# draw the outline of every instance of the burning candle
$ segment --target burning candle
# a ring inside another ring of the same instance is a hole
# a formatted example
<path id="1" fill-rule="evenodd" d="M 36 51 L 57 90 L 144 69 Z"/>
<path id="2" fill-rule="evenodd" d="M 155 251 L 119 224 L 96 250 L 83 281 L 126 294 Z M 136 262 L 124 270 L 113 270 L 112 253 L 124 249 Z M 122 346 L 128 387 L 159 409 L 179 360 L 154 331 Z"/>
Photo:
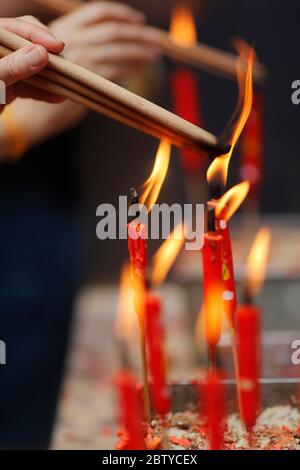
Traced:
<path id="1" fill-rule="evenodd" d="M 147 357 L 145 331 L 145 310 L 147 294 L 147 284 L 146 280 L 147 272 L 147 227 L 136 218 L 128 224 L 128 245 L 130 257 L 130 264 L 133 286 L 135 294 L 135 299 L 134 301 L 136 312 L 139 318 L 140 330 L 140 340 L 143 372 L 144 392 L 144 401 L 146 418 L 149 422 L 151 416 L 150 407 L 150 400 Z M 154 165 L 151 175 L 143 185 L 143 190 L 140 200 L 134 190 L 132 193 L 132 203 L 145 205 L 149 213 L 150 212 L 158 197 L 167 173 L 169 165 L 171 150 L 170 142 L 162 141 L 159 146 Z"/>
<path id="2" fill-rule="evenodd" d="M 173 71 L 171 77 L 171 87 L 174 105 L 176 114 L 188 121 L 202 127 L 202 119 L 200 107 L 200 99 L 199 88 L 196 75 L 191 69 L 179 67 Z M 197 32 L 193 16 L 189 6 L 182 4 L 177 4 L 174 9 L 171 20 L 170 35 L 175 42 L 183 46 L 189 46 L 197 43 Z M 182 165 L 187 174 L 198 174 L 202 167 L 205 160 L 198 153 L 188 150 L 181 150 L 181 157 Z"/>
<path id="3" fill-rule="evenodd" d="M 203 407 L 203 412 L 208 431 L 208 437 L 210 450 L 219 450 L 223 449 L 224 445 L 225 417 L 225 393 L 224 386 L 221 380 L 221 375 L 216 371 L 208 373 L 201 387 L 201 392 Z"/>
<path id="4" fill-rule="evenodd" d="M 239 50 L 240 58 L 238 64 L 239 101 L 231 123 L 224 135 L 224 140 L 231 142 L 231 148 L 228 153 L 214 159 L 207 172 L 207 179 L 210 186 L 212 199 L 210 205 L 213 206 L 222 195 L 226 186 L 230 161 L 239 138 L 249 117 L 251 111 L 253 98 L 253 67 L 255 56 L 254 51 L 244 44 L 239 44 Z M 239 378 L 237 351 L 234 324 L 234 319 L 236 311 L 236 291 L 233 260 L 229 225 L 224 215 L 225 207 L 223 204 L 221 211 L 216 214 L 216 228 L 219 235 L 221 235 L 221 264 L 222 292 L 223 308 L 229 319 L 236 379 L 238 384 Z M 248 65 L 245 73 L 244 63 L 246 57 Z M 231 190 L 225 196 L 226 201 Z M 238 118 L 234 119 L 236 115 Z"/>
<path id="5" fill-rule="evenodd" d="M 207 179 L 211 189 L 211 194 L 213 201 L 219 199 L 222 195 L 226 186 L 228 174 L 229 164 L 235 147 L 249 117 L 251 111 L 253 99 L 253 65 L 255 56 L 254 51 L 249 49 L 247 45 L 240 45 L 240 55 L 238 71 L 239 99 L 236 112 L 238 119 L 232 120 L 233 126 L 229 127 L 225 133 L 230 142 L 231 146 L 230 152 L 214 159 L 207 172 Z M 236 289 L 229 223 L 228 222 L 230 217 L 226 216 L 226 208 L 223 204 L 223 210 L 218 211 L 216 225 L 218 231 L 222 236 L 222 263 L 223 293 L 223 305 L 232 329 L 237 306 Z M 240 67 L 244 62 L 246 56 L 248 60 L 248 66 L 246 72 Z M 225 199 L 233 197 L 230 191 L 236 192 L 236 188 L 229 191 Z M 232 213 L 237 209 L 241 202 L 238 202 L 237 206 Z"/>
<path id="6" fill-rule="evenodd" d="M 138 391 L 136 380 L 133 374 L 127 370 L 122 370 L 116 375 L 115 380 L 119 395 L 120 417 L 121 424 L 123 428 L 122 434 L 122 438 L 116 448 L 119 450 L 141 450 L 145 449 L 144 439 L 143 424 L 144 418 L 143 420 L 142 408 Z"/>
<path id="7" fill-rule="evenodd" d="M 138 220 L 134 220 L 128 224 L 128 246 L 130 258 L 130 267 L 132 283 L 134 291 L 134 297 L 133 302 L 139 319 L 140 333 L 140 344 L 142 360 L 142 364 L 144 391 L 144 402 L 145 414 L 147 421 L 150 421 L 150 399 L 148 373 L 145 338 L 145 329 L 144 325 L 145 317 L 145 304 L 144 304 L 146 284 L 147 258 L 147 227 Z M 138 203 L 138 196 L 134 189 L 132 192 L 132 203 Z"/>
<path id="8" fill-rule="evenodd" d="M 254 297 L 261 288 L 264 281 L 270 242 L 270 231 L 264 227 L 258 233 L 249 255 L 247 263 L 247 273 L 244 285 L 244 304 L 238 309 L 236 327 L 237 334 L 238 356 L 239 365 L 241 416 L 247 429 L 251 430 L 256 421 L 257 414 L 259 410 L 259 385 L 260 363 L 260 310 L 253 303 Z"/>

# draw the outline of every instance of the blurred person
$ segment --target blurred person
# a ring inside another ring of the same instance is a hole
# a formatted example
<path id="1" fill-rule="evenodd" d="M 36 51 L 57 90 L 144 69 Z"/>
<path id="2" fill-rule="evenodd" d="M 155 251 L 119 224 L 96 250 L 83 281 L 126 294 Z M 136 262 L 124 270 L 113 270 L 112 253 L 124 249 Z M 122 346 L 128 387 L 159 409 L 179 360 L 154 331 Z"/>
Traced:
<path id="1" fill-rule="evenodd" d="M 0 403 L 0 447 L 11 448 L 48 448 L 61 384 L 72 314 L 73 300 L 80 282 L 80 263 L 81 247 L 79 211 L 79 188 L 77 179 L 78 131 L 76 125 L 82 121 L 88 112 L 83 107 L 68 101 L 55 105 L 20 99 L 14 102 L 0 119 L 0 158 L 3 162 L 0 169 L 0 215 L 1 219 L 0 246 L 0 324 L 1 338 L 7 344 L 7 365 L 0 369 L 1 398 Z M 152 62 L 158 56 L 158 51 L 152 47 L 153 35 L 145 29 L 143 15 L 128 7 L 111 2 L 92 2 L 73 12 L 54 21 L 49 25 L 52 32 L 66 44 L 63 56 L 109 79 L 118 80 L 139 72 L 142 67 Z"/>

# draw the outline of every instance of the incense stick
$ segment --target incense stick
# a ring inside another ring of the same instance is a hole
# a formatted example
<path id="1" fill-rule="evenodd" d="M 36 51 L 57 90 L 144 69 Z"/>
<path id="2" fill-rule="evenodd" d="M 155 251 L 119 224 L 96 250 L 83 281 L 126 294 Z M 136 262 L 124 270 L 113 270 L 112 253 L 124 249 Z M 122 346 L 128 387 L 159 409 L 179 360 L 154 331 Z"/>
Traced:
<path id="1" fill-rule="evenodd" d="M 171 58 L 189 65 L 199 66 L 207 71 L 227 76 L 235 79 L 236 75 L 238 56 L 234 54 L 219 50 L 200 43 L 188 46 L 184 46 L 176 43 L 167 32 L 155 28 L 151 28 L 158 35 L 158 43 L 161 47 L 164 53 Z M 260 63 L 256 62 L 253 68 L 253 78 L 254 82 L 259 83 L 263 82 L 266 76 L 266 68 Z M 244 68 L 247 69 L 247 64 L 245 63 Z"/>
<path id="2" fill-rule="evenodd" d="M 142 360 L 142 372 L 143 376 L 144 394 L 144 403 L 145 417 L 147 422 L 150 423 L 151 419 L 151 402 L 150 398 L 149 377 L 147 358 L 146 346 L 145 333 L 144 328 L 141 328 L 140 335 L 140 341 Z"/>
<path id="3" fill-rule="evenodd" d="M 61 57 L 49 53 L 49 66 L 41 73 L 45 74 L 52 70 L 60 75 L 60 82 L 66 78 L 72 81 L 73 90 L 80 85 L 85 98 L 90 99 L 90 92 L 96 93 L 99 99 L 103 101 L 103 97 L 109 100 L 112 107 L 114 103 L 122 107 L 123 115 L 121 115 L 120 109 L 115 109 L 116 113 L 113 118 L 122 121 L 123 123 L 125 114 L 128 124 L 141 130 L 141 125 L 148 126 L 147 133 L 158 137 L 157 129 L 162 138 L 169 135 L 171 141 L 174 145 L 201 150 L 210 151 L 215 154 L 225 153 L 228 152 L 228 147 L 220 146 L 216 137 L 210 133 L 184 120 L 168 111 L 121 87 L 83 68 L 76 64 L 67 61 Z M 32 43 L 1 28 L 0 28 L 0 43 L 4 46 L 2 53 L 8 53 L 4 48 L 15 50 Z M 57 78 L 52 75 L 52 79 L 56 82 Z M 65 97 L 70 98 L 69 90 L 67 96 Z M 131 121 L 134 117 L 135 122 Z M 63 86 L 60 91 L 63 92 Z M 90 107 L 87 102 L 86 106 Z"/>
<path id="4" fill-rule="evenodd" d="M 180 147 L 184 144 L 180 139 L 176 140 L 176 137 L 150 127 L 140 122 L 131 119 L 127 116 L 122 114 L 120 111 L 118 112 L 108 106 L 104 106 L 97 102 L 87 98 L 54 82 L 45 78 L 41 75 L 32 77 L 26 80 L 26 82 L 45 91 L 50 92 L 56 95 L 64 97 L 92 110 L 131 127 L 133 127 L 147 134 L 151 135 L 160 139 L 163 138 L 170 140 L 176 145 Z M 0 56 L 3 56 L 12 51 L 0 45 Z"/>
<path id="5" fill-rule="evenodd" d="M 237 404 L 238 409 L 241 419 L 242 421 L 243 419 L 243 412 L 241 400 L 241 385 L 239 369 L 238 355 L 237 348 L 237 342 L 235 330 L 233 325 L 231 323 L 229 326 L 230 330 L 232 349 L 233 359 L 235 374 L 236 382 Z"/>
<path id="6" fill-rule="evenodd" d="M 32 3 L 35 3 L 47 8 L 55 13 L 62 14 L 66 14 L 79 7 L 83 5 L 85 3 L 81 0 L 31 0 Z"/>
<path id="7" fill-rule="evenodd" d="M 149 29 L 156 33 L 157 40 L 157 44 L 167 56 L 171 58 L 186 64 L 200 67 L 206 70 L 217 74 L 221 74 L 236 79 L 237 55 L 233 54 L 213 48 L 202 43 L 198 43 L 194 45 L 185 46 L 175 42 L 170 36 L 168 32 L 161 30 L 157 28 L 149 27 Z M 68 13 L 72 11 L 76 8 L 85 4 L 82 0 L 31 0 L 37 3 L 60 14 Z M 267 71 L 265 67 L 257 61 L 254 65 L 253 72 L 253 79 L 255 83 L 262 83 L 266 77 Z"/>

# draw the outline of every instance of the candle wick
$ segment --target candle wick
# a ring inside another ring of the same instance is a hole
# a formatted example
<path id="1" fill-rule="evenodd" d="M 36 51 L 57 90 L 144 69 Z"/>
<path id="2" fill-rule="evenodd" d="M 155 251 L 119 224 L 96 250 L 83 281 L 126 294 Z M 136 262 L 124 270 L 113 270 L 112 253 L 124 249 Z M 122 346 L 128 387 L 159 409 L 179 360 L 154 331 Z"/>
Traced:
<path id="1" fill-rule="evenodd" d="M 222 186 L 219 182 L 215 182 L 210 184 L 210 189 L 211 199 L 217 200 L 218 199 L 222 196 L 224 192 L 224 188 Z"/>
<path id="2" fill-rule="evenodd" d="M 214 204 L 207 203 L 207 228 L 208 232 L 216 232 L 216 221 L 215 212 L 215 208 Z"/>
<path id="3" fill-rule="evenodd" d="M 139 202 L 139 198 L 136 188 L 132 187 L 131 189 L 130 187 L 130 203 L 131 205 L 138 204 Z"/>
<path id="4" fill-rule="evenodd" d="M 247 278 L 244 282 L 243 289 L 243 301 L 244 305 L 253 305 L 254 303 L 253 297 L 249 286 L 247 280 Z"/>
<path id="5" fill-rule="evenodd" d="M 136 188 L 132 187 L 131 189 L 130 187 L 130 206 L 136 205 L 139 204 L 139 196 L 137 191 Z M 136 211 L 138 212 L 134 215 L 136 216 L 131 216 L 129 219 L 129 223 L 132 222 L 133 222 L 140 217 L 140 211 Z"/>

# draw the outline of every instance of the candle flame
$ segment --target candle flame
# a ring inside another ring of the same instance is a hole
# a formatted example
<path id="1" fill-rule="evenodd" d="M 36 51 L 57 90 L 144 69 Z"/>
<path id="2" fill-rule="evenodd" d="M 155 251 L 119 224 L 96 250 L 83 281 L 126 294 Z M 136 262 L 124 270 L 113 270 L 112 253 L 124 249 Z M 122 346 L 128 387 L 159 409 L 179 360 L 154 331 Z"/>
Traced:
<path id="1" fill-rule="evenodd" d="M 247 261 L 247 277 L 246 281 L 249 292 L 252 296 L 256 295 L 261 289 L 264 283 L 265 278 L 266 274 L 267 262 L 270 248 L 271 238 L 271 231 L 266 227 L 262 227 L 258 232 L 251 248 Z"/>
<path id="2" fill-rule="evenodd" d="M 227 221 L 231 218 L 241 205 L 244 201 L 248 193 L 250 188 L 250 184 L 247 180 L 243 182 L 238 184 L 233 187 L 229 190 L 219 199 L 215 203 L 215 209 L 216 217 Z"/>
<path id="3" fill-rule="evenodd" d="M 152 280 L 153 284 L 158 285 L 163 283 L 168 273 L 176 259 L 182 247 L 185 240 L 185 228 L 183 224 L 178 224 L 170 235 L 168 239 L 163 243 L 154 256 L 153 261 Z"/>
<path id="4" fill-rule="evenodd" d="M 129 264 L 125 264 L 122 269 L 121 273 L 120 282 L 120 287 L 117 311 L 117 313 L 114 325 L 114 334 L 116 338 L 128 340 L 133 337 L 137 322 L 136 319 L 136 314 L 134 308 L 134 295 L 131 278 Z"/>
<path id="5" fill-rule="evenodd" d="M 209 291 L 207 292 L 203 308 L 204 318 L 204 332 L 205 338 L 207 343 L 210 348 L 215 348 L 217 345 L 220 339 L 222 328 L 222 285 L 217 283 L 214 286 L 210 287 Z"/>
<path id="6" fill-rule="evenodd" d="M 229 165 L 234 149 L 243 130 L 251 112 L 253 100 L 253 66 L 255 58 L 255 54 L 254 50 L 244 43 L 240 42 L 238 50 L 239 52 L 239 59 L 237 63 L 237 74 L 239 89 L 239 97 L 237 110 L 241 110 L 238 118 L 234 125 L 229 141 L 231 148 L 228 153 L 214 159 L 207 172 L 207 179 L 210 184 L 216 182 L 220 184 L 226 185 Z M 244 65 L 247 58 L 247 67 L 246 72 Z M 233 119 L 235 122 L 235 118 L 237 111 L 233 114 Z"/>
<path id="7" fill-rule="evenodd" d="M 185 46 L 193 45 L 197 43 L 197 32 L 194 18 L 191 9 L 187 5 L 179 4 L 174 7 L 172 13 L 170 27 L 170 35 L 173 40 L 178 44 Z"/>
<path id="8" fill-rule="evenodd" d="M 162 140 L 160 144 L 157 152 L 154 166 L 151 174 L 143 186 L 143 192 L 140 198 L 141 204 L 145 204 L 150 212 L 153 206 L 156 202 L 168 171 L 171 153 L 171 146 L 170 142 L 166 140 Z"/>

